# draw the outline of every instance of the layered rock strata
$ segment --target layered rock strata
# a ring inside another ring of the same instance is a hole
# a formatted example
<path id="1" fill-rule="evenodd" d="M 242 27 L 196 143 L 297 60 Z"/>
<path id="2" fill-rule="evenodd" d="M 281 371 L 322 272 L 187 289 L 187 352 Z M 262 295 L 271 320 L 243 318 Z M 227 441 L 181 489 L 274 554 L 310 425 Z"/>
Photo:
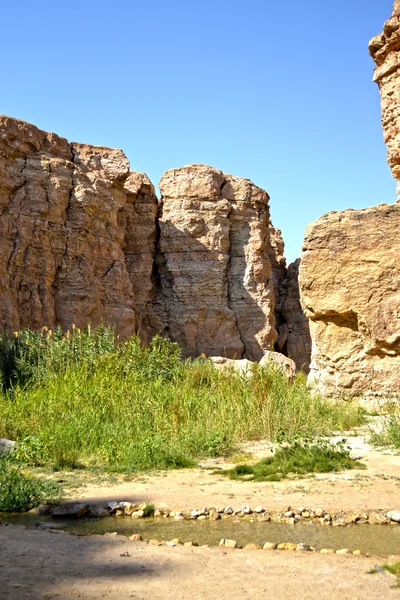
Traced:
<path id="1" fill-rule="evenodd" d="M 267 193 L 248 180 L 228 175 L 210 167 L 195 165 L 169 171 L 161 179 L 162 202 L 158 203 L 153 186 L 145 174 L 131 171 L 126 155 L 120 150 L 69 142 L 65 139 L 13 118 L 0 116 L 0 331 L 60 325 L 64 328 L 94 326 L 102 322 L 112 325 L 123 338 L 137 331 L 146 342 L 157 332 L 163 332 L 181 344 L 187 356 L 202 354 L 258 360 L 277 343 L 281 350 L 286 344 L 287 332 L 281 316 L 286 274 L 281 234 L 270 223 Z"/>
<path id="2" fill-rule="evenodd" d="M 400 202 L 400 0 L 396 0 L 391 18 L 384 25 L 383 32 L 372 39 L 369 45 L 369 51 L 376 64 L 374 75 L 374 81 L 378 84 L 381 96 L 382 124 L 388 155 L 388 160 L 392 173 L 398 184 L 397 188 L 398 198 Z"/>
<path id="3" fill-rule="evenodd" d="M 309 320 L 304 313 L 301 305 L 299 287 L 299 273 L 300 259 L 297 260 L 290 264 L 287 270 L 286 281 L 286 287 L 282 304 L 282 314 L 285 322 L 280 326 L 281 340 L 285 345 L 280 350 L 284 349 L 287 356 L 295 362 L 297 370 L 302 370 L 308 374 L 311 354 L 311 341 Z"/>
<path id="4" fill-rule="evenodd" d="M 216 169 L 202 165 L 190 165 L 182 168 L 166 171 L 159 184 L 162 197 L 162 207 L 159 219 L 160 233 L 158 268 L 162 301 L 169 336 L 183 347 L 188 355 L 211 354 L 234 358 L 260 359 L 265 351 L 273 347 L 278 337 L 277 326 L 277 301 L 279 285 L 285 274 L 284 260 L 282 255 L 283 245 L 279 232 L 271 226 L 267 193 L 246 179 L 227 175 Z"/>
<path id="5" fill-rule="evenodd" d="M 127 157 L 119 150 L 72 143 L 52 133 L 46 133 L 25 122 L 2 116 L 0 120 L 0 329 L 37 328 L 59 324 L 66 329 L 74 325 L 83 327 L 90 323 L 95 326 L 103 321 L 114 326 L 121 335 L 126 336 L 139 328 L 147 336 L 155 326 L 151 308 L 154 293 L 152 273 L 155 250 L 157 201 L 152 184 L 143 173 L 130 172 Z"/>
<path id="6" fill-rule="evenodd" d="M 382 205 L 367 209 L 328 213 L 310 225 L 306 230 L 300 269 L 300 285 L 303 308 L 310 321 L 311 334 L 313 342 L 311 367 L 309 381 L 330 395 L 347 391 L 353 395 L 364 395 L 368 393 L 388 396 L 400 394 L 400 237 L 400 204 Z"/>

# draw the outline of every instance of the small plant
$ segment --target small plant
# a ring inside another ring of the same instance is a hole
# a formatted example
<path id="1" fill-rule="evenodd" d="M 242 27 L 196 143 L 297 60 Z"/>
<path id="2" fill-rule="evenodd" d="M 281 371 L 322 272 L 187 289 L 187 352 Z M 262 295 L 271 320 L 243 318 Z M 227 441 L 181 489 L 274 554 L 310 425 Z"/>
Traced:
<path id="1" fill-rule="evenodd" d="M 32 477 L 21 472 L 20 468 L 12 465 L 8 460 L 4 458 L 0 460 L 0 512 L 20 512 L 27 511 L 34 507 L 51 499 L 58 498 L 60 494 L 60 487 L 56 482 L 45 481 Z"/>
<path id="2" fill-rule="evenodd" d="M 384 423 L 383 430 L 379 433 L 373 433 L 371 436 L 372 443 L 381 446 L 387 446 L 400 449 L 400 410 L 397 404 L 397 406 L 392 407 L 390 414 L 386 418 Z"/>
<path id="3" fill-rule="evenodd" d="M 399 588 L 400 586 L 400 561 L 396 561 L 395 563 L 389 564 L 386 563 L 381 566 L 377 566 L 373 567 L 370 571 L 367 572 L 370 574 L 375 574 L 379 572 L 385 572 L 385 571 L 396 577 L 397 581 L 396 585 L 392 587 Z"/>
<path id="4" fill-rule="evenodd" d="M 147 518 L 155 516 L 154 515 L 155 508 L 153 504 L 148 504 L 144 507 L 143 512 L 143 517 Z"/>
<path id="5" fill-rule="evenodd" d="M 306 440 L 304 441 L 296 441 L 291 444 L 277 450 L 274 456 L 263 459 L 254 465 L 244 464 L 225 472 L 231 479 L 261 481 L 279 481 L 290 473 L 301 475 L 318 472 L 322 473 L 356 468 L 361 469 L 367 468 L 361 463 L 350 458 L 350 449 L 345 444 L 345 439 L 334 445 L 321 439 L 314 442 Z"/>

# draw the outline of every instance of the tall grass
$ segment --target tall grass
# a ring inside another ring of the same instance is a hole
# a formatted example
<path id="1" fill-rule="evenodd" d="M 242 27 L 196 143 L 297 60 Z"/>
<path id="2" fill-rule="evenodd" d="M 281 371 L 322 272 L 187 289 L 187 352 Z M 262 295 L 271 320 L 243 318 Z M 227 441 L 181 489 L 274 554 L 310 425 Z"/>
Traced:
<path id="1" fill-rule="evenodd" d="M 250 380 L 233 372 L 220 372 L 207 360 L 181 360 L 181 348 L 167 340 L 157 336 L 147 348 L 135 337 L 117 344 L 112 330 L 102 328 L 96 331 L 74 332 L 64 334 L 59 330 L 53 333 L 20 332 L 17 337 L 4 336 L 0 343 L 8 348 L 6 367 L 3 372 L 3 392 L 0 397 L 0 435 L 20 441 L 18 452 L 21 459 L 37 465 L 50 465 L 57 469 L 94 465 L 117 471 L 135 471 L 147 469 L 189 466 L 201 457 L 220 456 L 234 449 L 240 441 L 267 438 L 273 440 L 325 434 L 359 422 L 360 414 L 348 405 L 333 405 L 318 395 L 309 395 L 303 375 L 298 376 L 294 384 L 288 383 L 283 375 L 273 369 L 258 368 Z"/>

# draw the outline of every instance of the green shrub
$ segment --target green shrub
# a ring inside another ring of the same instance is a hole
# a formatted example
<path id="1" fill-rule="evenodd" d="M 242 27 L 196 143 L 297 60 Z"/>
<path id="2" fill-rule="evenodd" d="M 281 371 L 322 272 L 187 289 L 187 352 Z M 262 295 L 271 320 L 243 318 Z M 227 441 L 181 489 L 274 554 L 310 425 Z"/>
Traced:
<path id="1" fill-rule="evenodd" d="M 60 486 L 54 482 L 46 482 L 28 475 L 21 472 L 20 468 L 14 466 L 6 459 L 0 457 L 0 512 L 20 512 L 29 510 L 34 507 L 49 500 L 59 497 L 60 493 Z"/>
<path id="2" fill-rule="evenodd" d="M 398 407 L 393 407 L 390 414 L 384 422 L 383 428 L 380 433 L 373 433 L 371 437 L 371 442 L 377 445 L 393 447 L 400 450 L 400 411 Z"/>
<path id="3" fill-rule="evenodd" d="M 232 479 L 242 479 L 258 481 L 276 481 L 291 473 L 302 475 L 310 473 L 321 473 L 351 469 L 364 469 L 365 465 L 350 458 L 350 450 L 345 444 L 345 439 L 335 445 L 322 440 L 312 441 L 304 441 L 297 441 L 287 446 L 278 449 L 274 456 L 263 459 L 254 465 L 243 464 L 225 472 Z"/>

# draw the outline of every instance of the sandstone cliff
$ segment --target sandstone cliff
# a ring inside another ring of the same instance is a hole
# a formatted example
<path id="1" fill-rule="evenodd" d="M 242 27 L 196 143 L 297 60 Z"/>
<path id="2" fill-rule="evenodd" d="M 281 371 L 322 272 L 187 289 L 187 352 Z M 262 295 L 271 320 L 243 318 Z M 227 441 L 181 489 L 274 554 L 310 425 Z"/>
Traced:
<path id="1" fill-rule="evenodd" d="M 254 360 L 259 360 L 267 350 L 274 346 L 277 339 L 277 303 L 279 285 L 285 274 L 284 260 L 282 255 L 283 245 L 279 232 L 271 226 L 267 193 L 246 179 L 227 175 L 216 169 L 202 165 L 190 165 L 166 172 L 159 183 L 162 199 L 162 211 L 160 215 L 160 253 L 158 262 L 163 302 L 170 337 L 181 344 L 189 355 L 210 354 Z"/>
<path id="2" fill-rule="evenodd" d="M 285 338 L 282 334 L 282 342 L 285 340 L 286 345 L 278 350 L 285 349 L 285 353 L 294 361 L 298 370 L 301 369 L 308 374 L 311 354 L 311 341 L 309 320 L 304 313 L 300 302 L 299 279 L 300 258 L 295 261 L 290 264 L 287 270 L 286 287 L 282 305 L 282 314 L 285 322 L 281 327 L 281 332 L 285 332 Z"/>
<path id="3" fill-rule="evenodd" d="M 65 329 L 103 322 L 111 324 L 123 338 L 137 330 L 146 342 L 157 332 L 164 332 L 182 345 L 186 355 L 208 354 L 257 360 L 278 341 L 279 350 L 286 348 L 288 330 L 283 317 L 286 272 L 281 234 L 271 225 L 267 193 L 248 180 L 224 174 L 220 171 L 203 165 L 193 165 L 169 171 L 161 178 L 162 201 L 158 203 L 152 184 L 144 174 L 130 171 L 128 160 L 121 150 L 73 143 L 21 121 L 2 116 L 0 122 L 0 331 L 60 325 Z M 289 312 L 291 321 L 305 317 L 294 315 L 300 304 Z"/>
<path id="4" fill-rule="evenodd" d="M 69 143 L 55 134 L 43 132 L 28 123 L 2 116 L 0 120 L 0 225 L 1 242 L 0 263 L 0 329 L 37 328 L 59 324 L 66 328 L 74 323 L 80 327 L 104 321 L 113 325 L 121 335 L 127 336 L 135 330 L 152 328 L 150 307 L 153 293 L 152 270 L 155 248 L 157 201 L 152 184 L 144 174 L 130 172 L 128 160 L 120 150 Z"/>
<path id="5" fill-rule="evenodd" d="M 300 285 L 303 306 L 310 322 L 313 350 L 309 381 L 328 394 L 340 393 L 347 390 L 352 394 L 364 394 L 368 392 L 387 395 L 400 392 L 400 259 L 400 204 L 382 205 L 367 209 L 328 213 L 310 225 L 306 231 L 300 268 Z"/>
<path id="6" fill-rule="evenodd" d="M 383 33 L 374 37 L 369 43 L 369 51 L 376 64 L 374 75 L 374 81 L 378 83 L 381 95 L 382 123 L 384 134 L 384 139 L 387 146 L 388 160 L 392 173 L 398 184 L 397 193 L 400 201 L 400 0 L 396 0 L 391 18 L 384 24 Z"/>

